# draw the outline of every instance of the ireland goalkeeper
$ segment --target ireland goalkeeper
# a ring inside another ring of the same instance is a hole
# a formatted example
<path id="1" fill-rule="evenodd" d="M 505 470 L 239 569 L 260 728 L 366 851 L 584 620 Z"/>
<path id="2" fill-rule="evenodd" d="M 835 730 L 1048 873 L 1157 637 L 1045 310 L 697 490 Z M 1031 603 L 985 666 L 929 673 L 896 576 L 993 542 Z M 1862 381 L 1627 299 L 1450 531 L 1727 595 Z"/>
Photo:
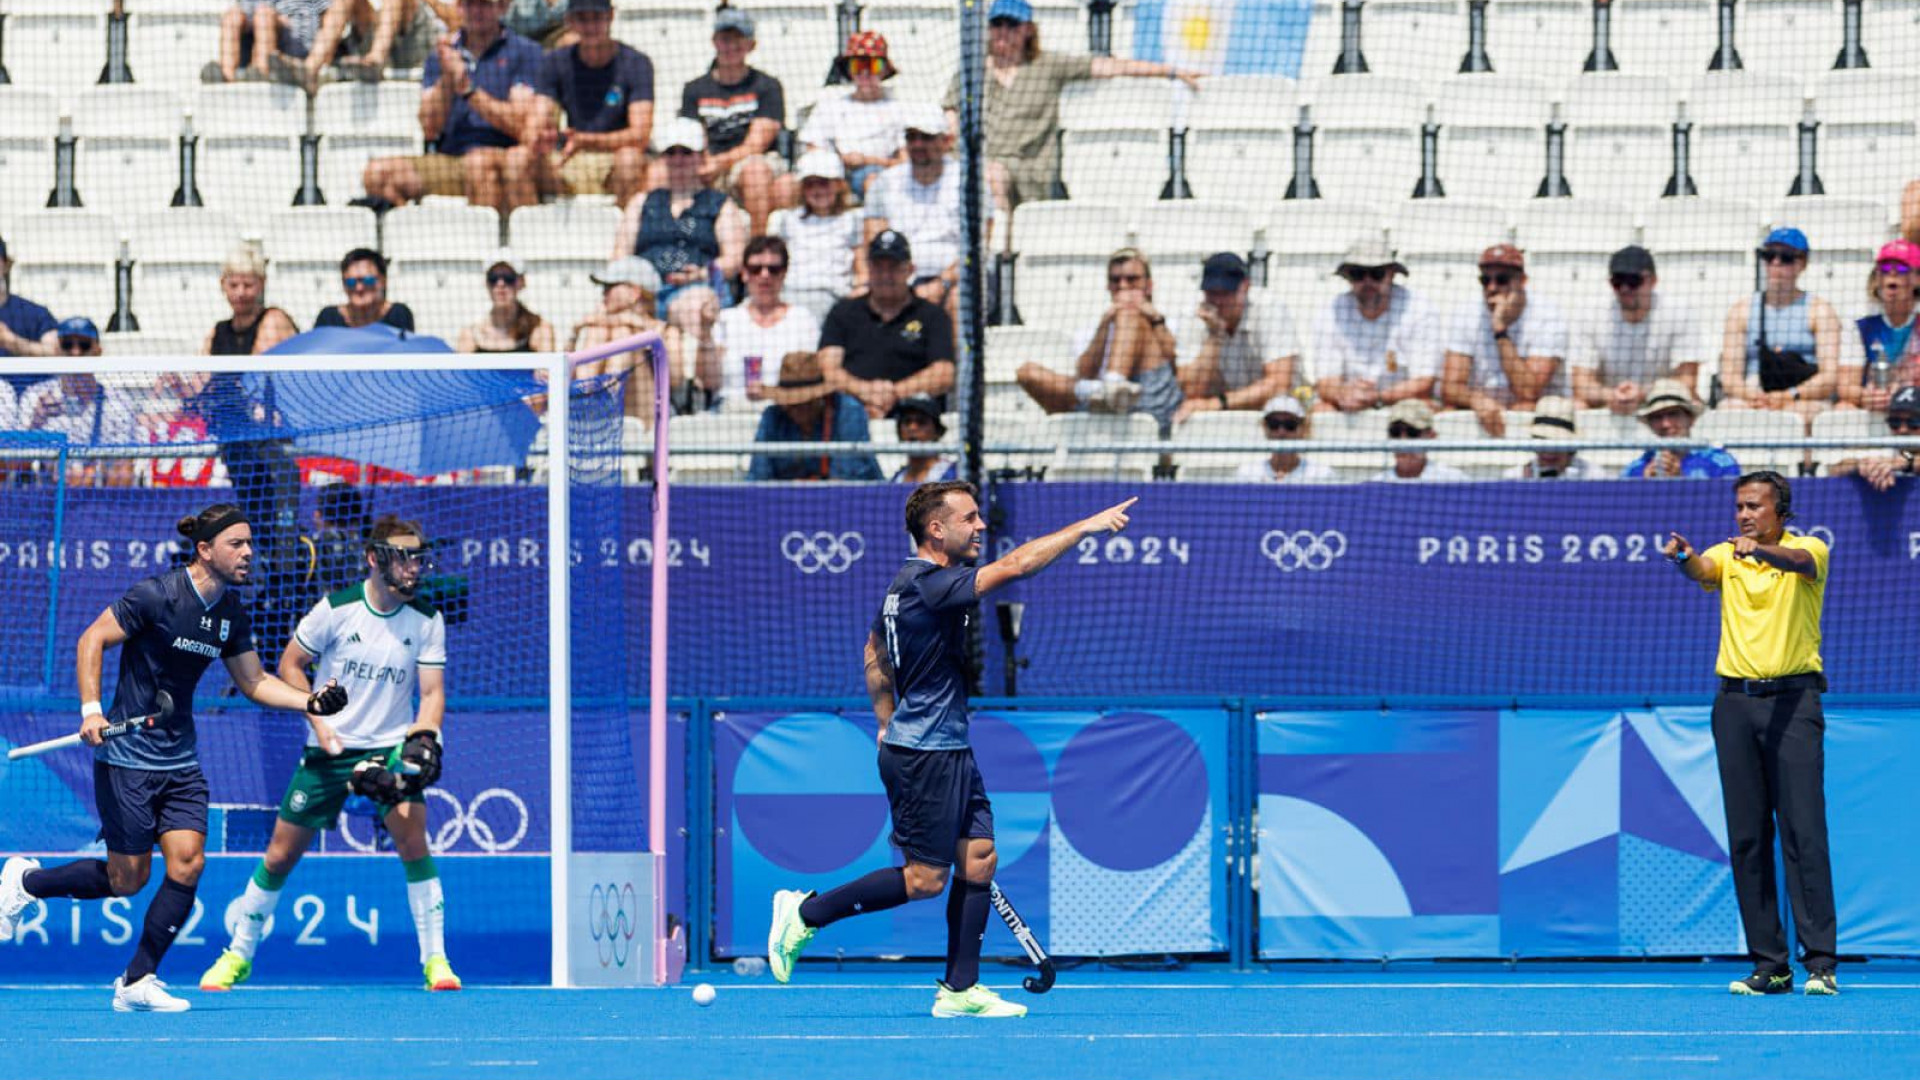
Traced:
<path id="1" fill-rule="evenodd" d="M 365 580 L 325 597 L 303 618 L 279 660 L 280 677 L 298 689 L 308 688 L 307 664 L 349 688 L 350 706 L 331 718 L 307 715 L 311 731 L 300 764 L 286 790 L 268 848 L 241 897 L 229 909 L 233 935 L 230 945 L 200 979 L 201 991 L 226 991 L 249 977 L 256 948 L 288 877 L 317 832 L 333 828 L 349 794 L 363 794 L 379 805 L 406 875 L 409 904 L 417 932 L 426 988 L 435 991 L 461 989 L 444 952 L 442 889 L 428 845 L 424 790 L 441 775 L 440 731 L 444 714 L 445 623 L 442 615 L 416 596 L 432 555 L 421 526 L 388 514 L 376 519 L 365 542 Z M 412 710 L 416 683 L 419 707 Z"/>

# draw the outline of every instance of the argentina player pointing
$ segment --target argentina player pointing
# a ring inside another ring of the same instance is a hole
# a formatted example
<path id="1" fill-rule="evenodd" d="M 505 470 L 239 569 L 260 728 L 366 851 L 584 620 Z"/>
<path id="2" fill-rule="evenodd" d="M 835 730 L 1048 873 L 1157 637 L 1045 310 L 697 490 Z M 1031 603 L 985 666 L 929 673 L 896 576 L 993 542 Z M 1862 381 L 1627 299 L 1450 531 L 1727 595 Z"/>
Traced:
<path id="1" fill-rule="evenodd" d="M 254 647 L 248 613 L 231 590 L 250 581 L 253 532 L 239 508 L 218 503 L 176 524 L 177 531 L 190 542 L 194 557 L 188 565 L 139 582 L 99 616 L 79 640 L 76 677 L 82 703 L 81 738 L 95 749 L 94 786 L 107 860 L 82 860 L 43 870 L 33 859 L 10 858 L 0 870 L 0 941 L 11 938 L 17 916 L 34 898 L 100 899 L 135 895 L 147 884 L 156 840 L 165 858 L 165 877 L 148 908 L 134 957 L 114 986 L 115 1011 L 186 1011 L 189 1003 L 168 993 L 154 972 L 190 913 L 203 864 L 209 789 L 198 763 L 193 697 L 199 679 L 215 657 L 223 661 L 237 689 L 261 706 L 330 716 L 345 706 L 348 695 L 333 683 L 310 695 L 265 672 Z M 149 713 L 161 690 L 171 696 L 175 709 L 152 727 L 109 741 L 101 734 L 111 722 Z M 122 645 L 112 708 L 103 712 L 100 701 L 104 649 Z"/>
<path id="2" fill-rule="evenodd" d="M 795 961 L 820 928 L 852 915 L 885 910 L 948 892 L 946 970 L 931 1011 L 935 1017 L 1019 1017 L 1027 1007 L 1006 1001 L 977 981 L 996 858 L 991 807 L 968 740 L 967 629 L 982 596 L 1047 567 L 1085 537 L 1124 530 L 1134 498 L 1047 536 L 1028 542 L 987 566 L 976 569 L 984 527 L 973 485 L 958 480 L 920 485 L 909 498 L 904 517 L 916 550 L 890 585 L 865 647 L 866 684 L 879 724 L 878 766 L 890 805 L 894 844 L 904 852 L 906 866 L 878 870 L 820 895 L 785 889 L 774 895 L 768 962 L 778 982 L 789 981 Z M 956 864 L 962 869 L 949 892 L 948 881 Z"/>

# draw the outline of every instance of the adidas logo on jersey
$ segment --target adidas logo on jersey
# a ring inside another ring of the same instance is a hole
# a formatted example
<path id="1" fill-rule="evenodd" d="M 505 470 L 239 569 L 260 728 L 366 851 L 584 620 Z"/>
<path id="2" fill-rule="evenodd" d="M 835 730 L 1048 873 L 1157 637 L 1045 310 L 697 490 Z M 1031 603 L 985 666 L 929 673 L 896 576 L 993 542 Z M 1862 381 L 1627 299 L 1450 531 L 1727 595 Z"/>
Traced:
<path id="1" fill-rule="evenodd" d="M 350 645 L 353 644 L 359 644 L 361 641 L 361 636 L 356 632 L 349 636 L 346 643 Z"/>

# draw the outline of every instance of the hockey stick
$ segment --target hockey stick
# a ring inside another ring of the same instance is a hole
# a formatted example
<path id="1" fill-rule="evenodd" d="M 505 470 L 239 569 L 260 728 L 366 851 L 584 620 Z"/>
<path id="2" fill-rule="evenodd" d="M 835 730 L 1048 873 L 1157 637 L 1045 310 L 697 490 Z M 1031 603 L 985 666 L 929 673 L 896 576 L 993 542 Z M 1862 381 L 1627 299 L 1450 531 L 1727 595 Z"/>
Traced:
<path id="1" fill-rule="evenodd" d="M 1053 962 L 1038 942 L 1028 924 L 1013 907 L 996 882 L 990 882 L 989 901 L 1038 971 L 1038 975 L 1026 977 L 1023 981 L 1024 988 L 1030 993 L 1043 994 L 1051 989 L 1055 980 L 1055 968 Z"/>
<path id="2" fill-rule="evenodd" d="M 117 738 L 167 720 L 172 715 L 174 704 L 169 693 L 163 689 L 155 693 L 153 713 L 131 717 L 119 722 L 107 725 L 101 732 L 103 740 Z M 8 762 L 42 755 L 57 750 L 83 744 L 79 732 L 74 733 L 8 750 L 6 757 Z M 0 776 L 4 775 L 5 768 L 0 764 Z"/>

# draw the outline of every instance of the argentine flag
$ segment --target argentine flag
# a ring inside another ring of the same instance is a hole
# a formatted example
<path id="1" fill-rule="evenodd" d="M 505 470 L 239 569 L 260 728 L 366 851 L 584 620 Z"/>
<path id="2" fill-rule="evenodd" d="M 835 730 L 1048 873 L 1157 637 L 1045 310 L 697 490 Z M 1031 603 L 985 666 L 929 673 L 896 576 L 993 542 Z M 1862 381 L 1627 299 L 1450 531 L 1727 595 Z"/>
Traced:
<path id="1" fill-rule="evenodd" d="M 1139 0 L 1135 16 L 1134 51 L 1137 59 L 1161 62 L 1211 75 L 1279 75 L 1298 78 L 1312 9 L 1311 0 Z"/>

